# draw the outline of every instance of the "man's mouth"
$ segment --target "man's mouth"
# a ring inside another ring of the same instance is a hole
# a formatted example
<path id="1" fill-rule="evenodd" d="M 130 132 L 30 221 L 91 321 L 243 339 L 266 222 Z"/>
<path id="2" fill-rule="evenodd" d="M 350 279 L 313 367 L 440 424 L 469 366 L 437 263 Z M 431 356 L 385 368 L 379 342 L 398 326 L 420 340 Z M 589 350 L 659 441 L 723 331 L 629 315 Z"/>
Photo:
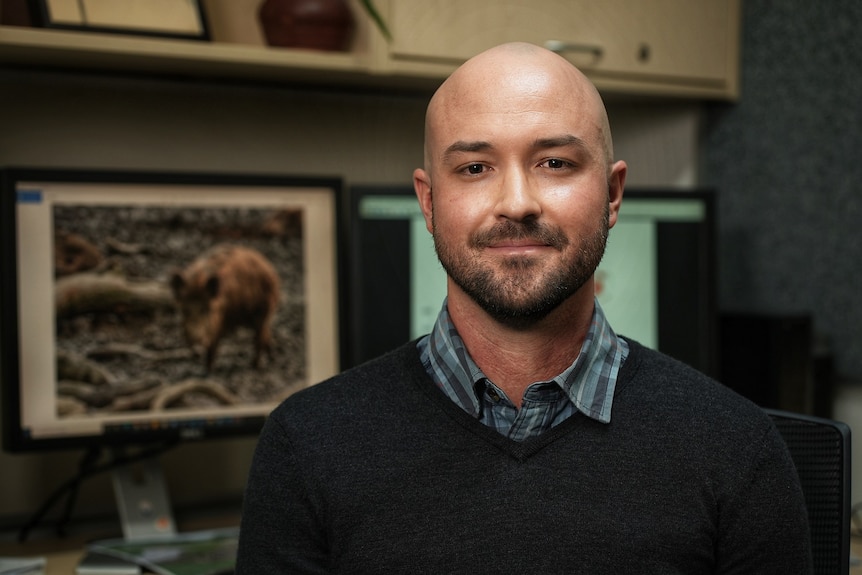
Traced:
<path id="1" fill-rule="evenodd" d="M 568 240 L 560 230 L 536 223 L 522 224 L 511 222 L 505 222 L 494 227 L 489 230 L 475 234 L 472 243 L 476 248 L 488 248 L 522 254 L 547 248 L 552 248 L 560 252 L 568 244 Z"/>

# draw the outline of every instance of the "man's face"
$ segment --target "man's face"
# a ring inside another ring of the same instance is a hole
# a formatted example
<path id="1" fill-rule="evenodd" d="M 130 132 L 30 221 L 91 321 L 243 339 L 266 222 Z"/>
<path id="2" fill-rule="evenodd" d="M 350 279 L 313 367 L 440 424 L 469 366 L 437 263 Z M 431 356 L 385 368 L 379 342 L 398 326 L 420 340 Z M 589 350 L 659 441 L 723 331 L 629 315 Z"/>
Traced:
<path id="1" fill-rule="evenodd" d="M 616 208 L 609 210 L 609 170 L 597 120 L 569 94 L 563 93 L 539 73 L 526 81 L 516 82 L 477 94 L 460 94 L 438 112 L 430 139 L 430 225 L 439 259 L 455 285 L 498 321 L 515 326 L 528 326 L 541 319 L 589 282 L 603 255 L 609 228 L 616 220 Z"/>

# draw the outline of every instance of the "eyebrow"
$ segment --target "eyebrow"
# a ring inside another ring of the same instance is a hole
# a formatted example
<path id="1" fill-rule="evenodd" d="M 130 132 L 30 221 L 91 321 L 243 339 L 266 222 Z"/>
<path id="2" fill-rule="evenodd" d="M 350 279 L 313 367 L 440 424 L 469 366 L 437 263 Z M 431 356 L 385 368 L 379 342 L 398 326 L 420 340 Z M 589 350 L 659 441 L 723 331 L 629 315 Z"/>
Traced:
<path id="1" fill-rule="evenodd" d="M 536 150 L 564 147 L 576 147 L 588 152 L 589 147 L 584 140 L 574 135 L 567 134 L 561 136 L 546 138 L 539 138 L 534 142 L 533 146 Z M 460 140 L 453 143 L 444 150 L 443 157 L 444 161 L 460 153 L 472 153 L 490 150 L 494 147 L 490 142 L 481 140 L 475 141 L 466 141 Z"/>
<path id="2" fill-rule="evenodd" d="M 448 160 L 451 156 L 461 153 L 469 153 L 485 151 L 493 148 L 493 146 L 490 142 L 484 141 L 471 141 L 471 142 L 460 140 L 450 145 L 444 150 L 443 157 L 444 161 Z"/>
<path id="3" fill-rule="evenodd" d="M 539 149 L 543 149 L 573 146 L 588 151 L 589 147 L 584 140 L 576 136 L 567 134 L 567 135 L 549 138 L 538 138 L 534 144 L 534 148 Z"/>

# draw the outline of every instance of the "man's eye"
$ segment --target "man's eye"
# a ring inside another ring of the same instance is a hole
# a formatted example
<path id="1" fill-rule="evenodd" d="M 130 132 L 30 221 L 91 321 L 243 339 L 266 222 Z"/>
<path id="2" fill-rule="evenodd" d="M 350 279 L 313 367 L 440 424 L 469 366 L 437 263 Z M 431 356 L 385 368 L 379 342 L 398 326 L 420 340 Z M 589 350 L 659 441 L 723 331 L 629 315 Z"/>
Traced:
<path id="1" fill-rule="evenodd" d="M 548 168 L 555 169 L 562 169 L 568 167 L 569 163 L 565 161 L 560 159 L 553 158 L 545 161 L 544 163 Z"/>
<path id="2" fill-rule="evenodd" d="M 484 170 L 484 165 L 476 163 L 478 164 L 472 164 L 468 165 L 465 169 L 466 173 L 472 175 L 476 175 L 481 174 Z"/>

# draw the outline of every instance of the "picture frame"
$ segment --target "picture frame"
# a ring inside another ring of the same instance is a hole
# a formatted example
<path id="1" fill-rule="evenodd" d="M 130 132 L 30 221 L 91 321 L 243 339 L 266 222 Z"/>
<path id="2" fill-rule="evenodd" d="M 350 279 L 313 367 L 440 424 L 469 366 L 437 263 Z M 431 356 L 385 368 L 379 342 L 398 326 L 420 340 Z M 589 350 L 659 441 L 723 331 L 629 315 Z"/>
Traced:
<path id="1" fill-rule="evenodd" d="M 61 373 L 66 356 L 87 358 L 86 364 L 109 373 L 115 389 L 144 374 L 172 384 L 185 381 L 216 382 L 243 400 L 206 414 L 238 425 L 245 416 L 256 425 L 279 402 L 292 393 L 338 373 L 347 352 L 341 285 L 344 252 L 342 222 L 343 188 L 341 178 L 270 175 L 11 168 L 0 170 L 0 305 L 4 387 L 17 389 L 19 397 L 4 397 L 9 405 L 27 405 L 26 394 L 57 401 L 33 401 L 40 413 L 22 414 L 35 420 L 22 428 L 63 429 L 65 442 L 98 434 L 95 422 L 115 416 L 105 409 L 89 410 L 86 417 L 64 416 L 61 402 Z M 152 421 L 159 408 L 117 410 L 118 421 Z M 223 270 L 215 289 L 192 269 Z M 211 303 L 202 319 L 189 312 L 217 293 L 221 303 Z M 258 347 L 265 325 L 271 345 Z M 30 432 L 22 440 L 39 440 Z"/>
<path id="2" fill-rule="evenodd" d="M 203 0 L 31 0 L 35 4 L 37 20 L 44 27 L 71 30 L 83 30 L 94 32 L 114 33 L 196 40 L 210 40 L 210 33 Z"/>

